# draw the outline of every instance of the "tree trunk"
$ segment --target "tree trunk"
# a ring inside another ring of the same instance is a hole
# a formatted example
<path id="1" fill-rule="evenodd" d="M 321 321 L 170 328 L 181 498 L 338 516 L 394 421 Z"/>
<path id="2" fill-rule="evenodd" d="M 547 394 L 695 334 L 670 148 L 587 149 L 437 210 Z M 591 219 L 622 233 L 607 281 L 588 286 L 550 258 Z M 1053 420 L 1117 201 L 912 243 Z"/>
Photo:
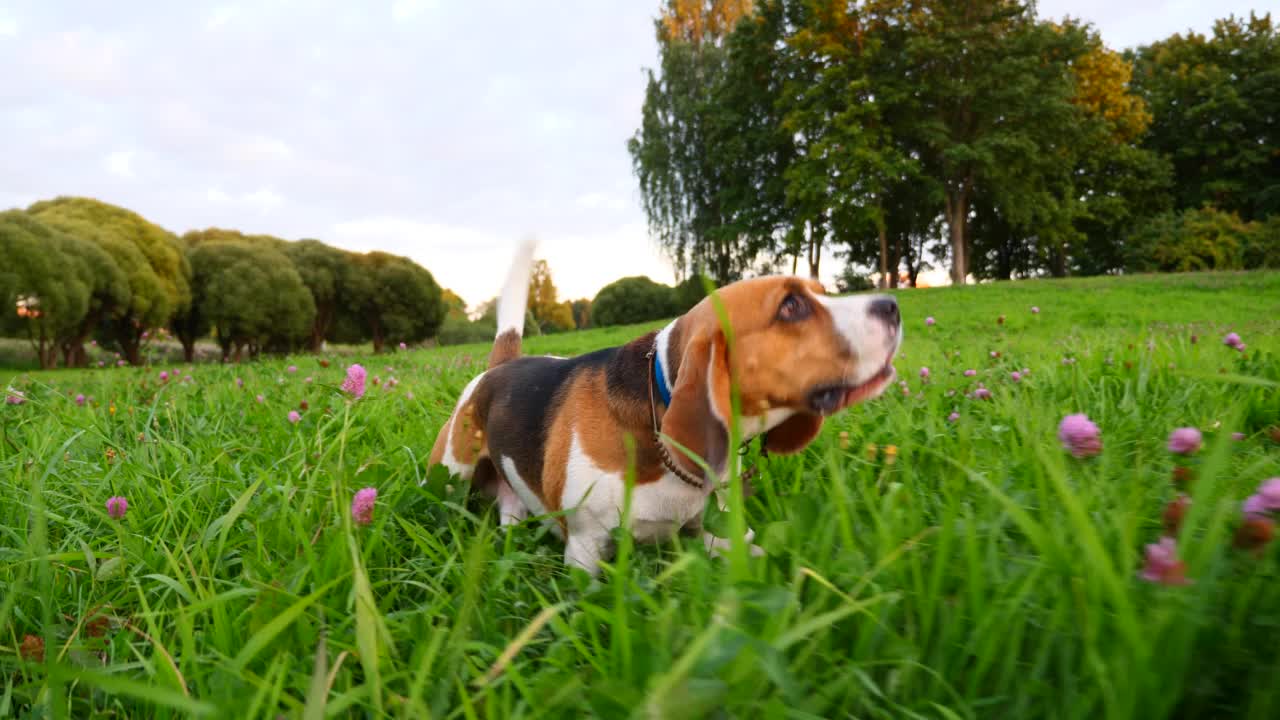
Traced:
<path id="1" fill-rule="evenodd" d="M 817 280 L 819 276 L 819 271 L 821 252 L 823 241 L 826 231 L 826 219 L 824 214 L 818 216 L 817 220 L 811 224 L 808 252 L 809 274 L 811 279 Z"/>
<path id="2" fill-rule="evenodd" d="M 1061 243 L 1057 243 L 1052 249 L 1050 253 L 1050 270 L 1052 277 L 1059 278 L 1065 278 L 1067 274 L 1066 254 L 1065 249 Z"/>
<path id="3" fill-rule="evenodd" d="M 373 346 L 374 354 L 382 353 L 385 342 L 385 334 L 380 322 L 377 318 L 370 318 L 370 334 Z"/>
<path id="4" fill-rule="evenodd" d="M 1000 240 L 997 260 L 996 275 L 998 280 L 1010 280 L 1012 272 L 1012 255 L 1011 240 L 1007 234 Z"/>
<path id="5" fill-rule="evenodd" d="M 84 349 L 83 340 L 79 338 L 64 339 L 60 344 L 63 358 L 63 366 L 68 368 L 75 367 L 83 367 L 87 365 L 87 355 Z"/>
<path id="6" fill-rule="evenodd" d="M 120 334 L 117 341 L 123 356 L 130 365 L 137 366 L 141 365 L 140 344 L 140 339 L 136 333 L 127 332 Z"/>
<path id="7" fill-rule="evenodd" d="M 42 324 L 38 337 L 32 332 L 29 323 L 28 328 L 28 335 L 36 354 L 40 369 L 53 369 L 56 365 L 58 344 L 46 336 L 43 325 Z"/>
<path id="8" fill-rule="evenodd" d="M 948 189 L 946 196 L 946 212 L 948 220 L 952 258 L 951 280 L 954 284 L 961 285 L 965 283 L 968 272 L 965 242 L 965 223 L 967 215 L 968 191 L 968 182 L 956 190 Z"/>
<path id="9" fill-rule="evenodd" d="M 903 235 L 896 235 L 894 242 L 891 266 L 892 270 L 890 287 L 895 288 L 899 287 L 901 283 L 898 269 L 900 260 L 902 257 Z M 910 260 L 908 260 L 908 269 L 910 266 Z"/>
<path id="10" fill-rule="evenodd" d="M 181 340 L 183 351 L 184 361 L 188 363 L 194 362 L 194 341 L 183 339 Z"/>
<path id="11" fill-rule="evenodd" d="M 878 223 L 879 246 L 880 252 L 880 281 L 878 285 L 881 289 L 891 287 L 889 275 L 889 246 L 886 225 L 882 217 Z"/>
<path id="12" fill-rule="evenodd" d="M 309 340 L 309 347 L 312 353 L 320 353 L 326 336 L 332 323 L 332 319 L 333 311 L 329 309 L 317 305 L 315 320 L 314 320 Z"/>

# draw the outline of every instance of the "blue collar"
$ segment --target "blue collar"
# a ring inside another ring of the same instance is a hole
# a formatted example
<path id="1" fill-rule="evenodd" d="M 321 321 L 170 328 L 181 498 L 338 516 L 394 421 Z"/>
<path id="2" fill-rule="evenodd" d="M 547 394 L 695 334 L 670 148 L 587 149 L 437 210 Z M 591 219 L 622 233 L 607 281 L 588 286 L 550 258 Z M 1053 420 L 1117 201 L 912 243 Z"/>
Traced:
<path id="1" fill-rule="evenodd" d="M 660 396 L 665 406 L 670 406 L 671 400 L 671 391 L 667 382 L 665 373 L 663 369 L 658 349 L 655 347 L 654 357 L 653 361 L 654 365 L 654 375 Z"/>

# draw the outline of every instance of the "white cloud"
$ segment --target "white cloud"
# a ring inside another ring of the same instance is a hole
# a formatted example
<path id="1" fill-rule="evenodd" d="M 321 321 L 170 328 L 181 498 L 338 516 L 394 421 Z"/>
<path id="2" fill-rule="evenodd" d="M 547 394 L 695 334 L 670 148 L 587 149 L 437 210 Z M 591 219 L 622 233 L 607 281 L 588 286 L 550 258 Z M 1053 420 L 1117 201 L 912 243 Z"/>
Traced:
<path id="1" fill-rule="evenodd" d="M 131 179 L 135 177 L 134 171 L 132 167 L 132 162 L 135 155 L 135 151 L 115 151 L 108 154 L 105 161 L 106 167 L 109 173 L 122 178 Z"/>
<path id="2" fill-rule="evenodd" d="M 286 159 L 292 155 L 293 151 L 290 145 L 280 139 L 259 135 L 231 142 L 227 150 L 231 156 L 244 165 L 255 165 L 261 163 Z"/>
<path id="3" fill-rule="evenodd" d="M 16 193 L 3 190 L 0 190 L 0 210 L 26 207 L 39 199 L 34 196 L 23 193 Z"/>
<path id="4" fill-rule="evenodd" d="M 215 205 L 229 206 L 233 209 L 237 207 L 255 211 L 260 214 L 264 214 L 273 210 L 284 204 L 284 198 L 272 189 L 268 188 L 262 188 L 255 191 L 234 195 L 216 187 L 206 190 L 205 196 L 208 202 Z"/>
<path id="5" fill-rule="evenodd" d="M 575 204 L 579 207 L 586 209 L 605 209 L 615 211 L 625 209 L 627 205 L 626 201 L 622 198 L 616 195 L 604 192 L 594 191 L 579 195 L 575 200 Z"/>
<path id="6" fill-rule="evenodd" d="M 284 198 L 273 190 L 264 188 L 242 196 L 241 200 L 245 204 L 261 213 L 265 213 L 278 207 L 283 204 Z"/>
<path id="7" fill-rule="evenodd" d="M 406 22 L 437 6 L 436 0 L 394 0 L 391 4 L 391 15 L 396 22 Z"/>
<path id="8" fill-rule="evenodd" d="M 548 110 L 536 112 L 537 123 L 540 130 L 547 133 L 557 133 L 573 129 L 575 125 L 575 121 L 572 115 L 561 112 Z"/>
<path id="9" fill-rule="evenodd" d="M 1111 0 L 1042 0 L 1037 4 L 1041 17 L 1059 19 L 1067 15 L 1093 23 L 1100 31 L 1104 41 L 1114 49 L 1123 49 L 1152 43 L 1175 33 L 1184 33 L 1190 29 L 1203 34 L 1211 34 L 1214 20 L 1231 14 L 1247 18 L 1251 10 L 1267 4 L 1249 0 L 1219 0 L 1215 2 L 1203 2 L 1199 0 L 1132 0 L 1123 4 Z"/>
<path id="10" fill-rule="evenodd" d="M 92 97 L 116 96 L 129 87 L 129 78 L 125 66 L 126 51 L 123 42 L 117 37 L 88 30 L 77 30 L 56 33 L 43 38 L 33 46 L 31 61 L 36 71 L 49 76 L 49 84 L 62 90 L 76 92 Z"/>
<path id="11" fill-rule="evenodd" d="M 225 26 L 241 14 L 239 7 L 225 5 L 216 7 L 207 14 L 205 21 L 205 28 L 211 30 L 216 30 Z"/>

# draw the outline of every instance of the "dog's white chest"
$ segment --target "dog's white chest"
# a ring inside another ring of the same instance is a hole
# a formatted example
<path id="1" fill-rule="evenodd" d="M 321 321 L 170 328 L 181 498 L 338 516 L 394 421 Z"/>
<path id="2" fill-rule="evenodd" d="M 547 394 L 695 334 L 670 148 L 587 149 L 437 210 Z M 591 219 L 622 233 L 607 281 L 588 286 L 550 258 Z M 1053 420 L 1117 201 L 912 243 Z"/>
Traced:
<path id="1" fill-rule="evenodd" d="M 705 508 L 706 494 L 700 489 L 690 486 L 671 473 L 667 473 L 658 481 L 636 487 L 632 495 L 631 518 L 631 531 L 638 541 L 657 541 L 669 537 L 690 521 L 700 515 Z"/>
<path id="2" fill-rule="evenodd" d="M 583 452 L 576 435 L 572 443 L 561 506 L 567 511 L 570 528 L 608 528 L 617 526 L 623 515 L 626 491 L 623 474 L 602 470 Z M 650 541 L 664 539 L 701 514 L 705 505 L 707 493 L 686 483 L 668 472 L 658 481 L 635 486 L 632 492 L 630 511 L 630 530 L 637 540 Z"/>

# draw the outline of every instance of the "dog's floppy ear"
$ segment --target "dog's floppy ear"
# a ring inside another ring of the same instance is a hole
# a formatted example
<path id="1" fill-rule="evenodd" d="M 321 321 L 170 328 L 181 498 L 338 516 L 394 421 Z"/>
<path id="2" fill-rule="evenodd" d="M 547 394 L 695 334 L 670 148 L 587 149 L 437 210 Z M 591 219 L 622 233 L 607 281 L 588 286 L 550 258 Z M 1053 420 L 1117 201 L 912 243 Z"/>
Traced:
<path id="1" fill-rule="evenodd" d="M 728 421 L 731 411 L 730 380 L 727 345 L 722 332 L 718 330 L 693 338 L 685 347 L 669 406 L 662 419 L 661 430 L 664 435 L 698 456 L 718 474 L 723 471 L 727 457 L 728 435 Z M 699 477 L 704 475 L 700 466 L 680 449 L 668 444 L 672 456 L 682 468 Z"/>
<path id="2" fill-rule="evenodd" d="M 763 440 L 764 446 L 768 452 L 776 454 L 790 454 L 798 452 L 807 446 L 817 435 L 821 429 L 823 422 L 823 417 L 815 414 L 801 413 L 793 416 L 767 432 Z"/>

